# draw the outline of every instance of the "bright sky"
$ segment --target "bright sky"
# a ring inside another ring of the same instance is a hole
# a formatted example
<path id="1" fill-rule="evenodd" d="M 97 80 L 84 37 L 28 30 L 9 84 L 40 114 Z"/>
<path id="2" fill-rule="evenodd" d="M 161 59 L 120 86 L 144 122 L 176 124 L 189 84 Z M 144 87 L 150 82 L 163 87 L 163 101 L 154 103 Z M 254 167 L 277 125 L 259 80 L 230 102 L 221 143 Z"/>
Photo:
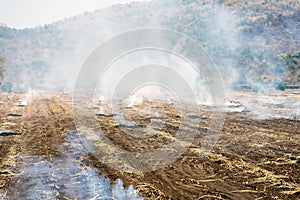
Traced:
<path id="1" fill-rule="evenodd" d="M 10 27 L 18 28 L 33 27 L 40 25 L 48 24 L 52 22 L 76 15 L 81 14 L 87 11 L 92 11 L 118 3 L 126 3 L 134 1 L 146 1 L 144 0 L 0 0 L 0 23 L 6 24 Z"/>

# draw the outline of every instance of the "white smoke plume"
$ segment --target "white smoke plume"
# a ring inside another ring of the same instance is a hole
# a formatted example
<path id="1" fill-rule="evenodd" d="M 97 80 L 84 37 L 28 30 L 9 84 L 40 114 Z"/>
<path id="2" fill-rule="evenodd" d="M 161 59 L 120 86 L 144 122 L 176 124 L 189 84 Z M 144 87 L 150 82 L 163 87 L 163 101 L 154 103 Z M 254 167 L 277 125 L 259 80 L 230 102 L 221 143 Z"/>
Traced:
<path id="1" fill-rule="evenodd" d="M 21 165 L 19 169 L 20 173 L 16 178 L 14 187 L 7 193 L 5 198 L 10 199 L 48 199 L 67 198 L 83 200 L 88 199 L 113 199 L 128 200 L 126 199 L 138 200 L 143 199 L 137 195 L 137 194 L 132 186 L 125 189 L 121 180 L 119 179 L 112 185 L 108 179 L 100 175 L 100 173 L 97 169 L 85 165 L 82 161 L 86 155 L 86 150 L 80 141 L 80 136 L 75 133 L 69 133 L 67 141 L 62 147 L 61 150 L 62 155 L 58 157 L 54 157 L 50 159 L 44 159 L 40 156 L 32 156 L 24 154 L 19 155 L 19 159 L 18 161 Z"/>

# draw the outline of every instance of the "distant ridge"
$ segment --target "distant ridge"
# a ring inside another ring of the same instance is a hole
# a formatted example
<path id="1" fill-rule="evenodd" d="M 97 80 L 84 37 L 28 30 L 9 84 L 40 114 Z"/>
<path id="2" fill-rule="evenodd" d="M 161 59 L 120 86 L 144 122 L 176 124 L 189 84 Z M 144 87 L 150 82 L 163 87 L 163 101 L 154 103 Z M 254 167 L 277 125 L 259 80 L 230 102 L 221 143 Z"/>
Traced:
<path id="1" fill-rule="evenodd" d="M 135 2 L 128 4 L 122 4 L 72 17 L 50 24 L 31 29 L 16 29 L 0 26 L 0 56 L 6 57 L 7 63 L 6 82 L 12 82 L 16 91 L 26 90 L 30 87 L 41 89 L 45 88 L 62 89 L 66 87 L 71 88 L 79 68 L 89 53 L 103 41 L 118 33 L 136 28 L 148 26 L 161 26 L 184 33 L 195 39 L 201 44 L 223 71 L 224 76 L 232 77 L 234 70 L 236 74 L 234 79 L 228 81 L 251 84 L 278 81 L 283 81 L 291 85 L 300 84 L 299 63 L 294 66 L 289 66 L 290 62 L 298 63 L 297 58 L 291 61 L 279 59 L 283 56 L 296 55 L 300 52 L 300 4 L 293 0 L 273 0 L 269 1 L 259 0 L 252 1 L 214 0 L 201 1 L 193 0 L 184 0 L 180 1 L 168 0 L 166 1 L 142 2 Z"/>

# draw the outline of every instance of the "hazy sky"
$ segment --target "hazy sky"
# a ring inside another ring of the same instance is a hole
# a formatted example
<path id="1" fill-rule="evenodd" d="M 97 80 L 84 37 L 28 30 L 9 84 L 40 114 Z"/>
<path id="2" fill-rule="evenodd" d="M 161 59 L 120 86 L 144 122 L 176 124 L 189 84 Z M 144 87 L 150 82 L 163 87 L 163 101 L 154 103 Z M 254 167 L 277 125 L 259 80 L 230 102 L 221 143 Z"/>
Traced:
<path id="1" fill-rule="evenodd" d="M 125 3 L 135 1 L 145 1 L 143 0 L 0 0 L 0 23 L 6 24 L 10 27 L 18 28 L 33 27 L 44 24 L 48 24 L 54 21 L 60 20 L 65 18 L 83 13 L 87 11 L 91 11 L 118 3 Z"/>

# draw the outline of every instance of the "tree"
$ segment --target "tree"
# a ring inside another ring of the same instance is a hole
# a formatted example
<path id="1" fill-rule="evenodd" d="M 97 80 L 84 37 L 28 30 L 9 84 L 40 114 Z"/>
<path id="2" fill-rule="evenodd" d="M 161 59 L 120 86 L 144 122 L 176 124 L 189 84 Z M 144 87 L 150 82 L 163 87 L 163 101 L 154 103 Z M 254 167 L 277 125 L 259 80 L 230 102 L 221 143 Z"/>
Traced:
<path id="1" fill-rule="evenodd" d="M 4 78 L 4 73 L 6 69 L 5 64 L 5 58 L 0 56 L 0 86 Z"/>
<path id="2" fill-rule="evenodd" d="M 11 93 L 13 90 L 13 86 L 11 82 L 4 82 L 2 86 L 1 87 L 2 91 L 4 92 Z"/>

